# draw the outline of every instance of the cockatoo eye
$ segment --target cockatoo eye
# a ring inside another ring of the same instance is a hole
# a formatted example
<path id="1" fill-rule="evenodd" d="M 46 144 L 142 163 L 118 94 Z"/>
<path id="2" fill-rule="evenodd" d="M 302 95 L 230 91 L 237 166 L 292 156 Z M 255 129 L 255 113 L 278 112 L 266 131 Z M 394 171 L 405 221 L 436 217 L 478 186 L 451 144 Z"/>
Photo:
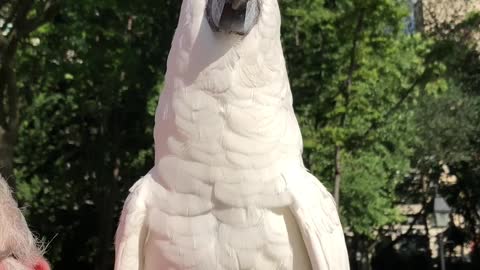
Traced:
<path id="1" fill-rule="evenodd" d="M 206 14 L 209 24 L 213 31 L 218 32 L 234 33 L 241 35 L 247 35 L 257 22 L 260 14 L 259 0 L 208 0 L 206 10 Z"/>

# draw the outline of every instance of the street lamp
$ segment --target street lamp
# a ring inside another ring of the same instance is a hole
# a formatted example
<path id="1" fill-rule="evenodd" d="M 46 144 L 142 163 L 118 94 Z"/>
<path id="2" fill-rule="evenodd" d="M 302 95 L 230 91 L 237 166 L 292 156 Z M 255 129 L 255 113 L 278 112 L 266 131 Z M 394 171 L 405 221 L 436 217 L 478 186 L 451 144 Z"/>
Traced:
<path id="1" fill-rule="evenodd" d="M 448 226 L 449 222 L 450 215 L 451 209 L 445 199 L 436 192 L 434 200 L 433 208 L 434 218 L 434 226 L 438 228 L 444 228 Z M 439 248 L 440 264 L 441 270 L 446 270 L 444 246 L 444 240 L 443 242 L 444 235 L 443 231 L 437 235 L 438 244 Z"/>
<path id="2" fill-rule="evenodd" d="M 434 219 L 435 227 L 440 228 L 444 228 L 448 226 L 449 222 L 450 215 L 451 209 L 445 199 L 438 194 L 436 194 L 434 200 L 434 206 L 433 210 L 434 214 Z"/>

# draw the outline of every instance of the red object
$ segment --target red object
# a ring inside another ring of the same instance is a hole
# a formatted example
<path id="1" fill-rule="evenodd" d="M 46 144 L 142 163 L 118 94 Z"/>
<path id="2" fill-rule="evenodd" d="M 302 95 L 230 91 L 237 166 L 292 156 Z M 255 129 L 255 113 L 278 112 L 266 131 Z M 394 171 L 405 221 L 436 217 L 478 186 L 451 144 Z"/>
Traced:
<path id="1" fill-rule="evenodd" d="M 37 270 L 50 270 L 50 266 L 49 265 L 46 261 L 42 259 L 43 260 L 41 260 L 35 264 L 34 268 L 32 269 Z"/>

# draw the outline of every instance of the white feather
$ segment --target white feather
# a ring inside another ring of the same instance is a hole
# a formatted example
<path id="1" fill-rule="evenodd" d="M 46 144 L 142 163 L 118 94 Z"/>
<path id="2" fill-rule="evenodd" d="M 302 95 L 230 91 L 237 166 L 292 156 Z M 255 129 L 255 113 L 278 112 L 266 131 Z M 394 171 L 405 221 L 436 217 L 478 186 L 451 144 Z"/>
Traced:
<path id="1" fill-rule="evenodd" d="M 143 246 L 146 239 L 147 229 L 145 221 L 147 214 L 147 208 L 146 204 L 148 195 L 148 186 L 153 180 L 147 175 L 136 183 L 130 190 L 130 194 L 125 202 L 120 221 L 116 234 L 115 245 L 115 250 L 116 254 L 115 261 L 115 270 L 133 269 L 143 269 L 144 264 L 142 255 L 143 251 Z"/>
<path id="2" fill-rule="evenodd" d="M 349 266 L 348 253 L 346 247 L 342 228 L 334 201 L 333 197 L 319 181 L 305 170 L 299 166 L 294 166 L 285 171 L 284 176 L 291 191 L 294 203 L 290 207 L 296 219 L 299 226 L 309 254 L 313 269 L 338 270 L 348 270 Z"/>

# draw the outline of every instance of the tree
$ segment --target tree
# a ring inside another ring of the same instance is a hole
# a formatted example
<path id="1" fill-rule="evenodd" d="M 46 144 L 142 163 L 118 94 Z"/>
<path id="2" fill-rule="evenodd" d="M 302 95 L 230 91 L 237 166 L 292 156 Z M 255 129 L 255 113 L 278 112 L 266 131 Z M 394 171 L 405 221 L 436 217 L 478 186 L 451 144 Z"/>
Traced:
<path id="1" fill-rule="evenodd" d="M 408 136 L 412 128 L 407 123 L 412 115 L 400 114 L 421 93 L 434 92 L 443 86 L 442 81 L 432 79 L 440 67 L 427 61 L 428 43 L 418 35 L 410 35 L 405 30 L 405 19 L 408 14 L 407 6 L 394 1 L 384 1 L 308 1 L 298 4 L 289 2 L 285 10 L 286 18 L 291 23 L 285 23 L 285 36 L 286 52 L 293 89 L 297 102 L 296 106 L 304 129 L 306 153 L 306 162 L 314 172 L 321 174 L 326 179 L 332 179 L 331 172 L 335 170 L 336 188 L 338 195 L 339 179 L 343 177 L 341 167 L 353 162 L 347 159 L 363 160 L 374 153 L 385 153 L 383 160 L 389 156 L 403 156 L 405 162 L 400 162 L 398 168 L 385 168 L 384 173 L 388 175 L 398 170 L 403 173 L 411 151 Z M 393 203 L 393 197 L 390 188 L 386 193 L 377 195 Z M 383 225 L 386 220 L 378 223 L 375 219 L 364 230 Z M 343 211 L 348 211 L 348 206 L 341 204 Z M 349 223 L 351 216 L 347 218 L 347 224 L 355 226 Z M 293 49 L 302 46 L 303 50 Z"/>
<path id="2" fill-rule="evenodd" d="M 15 187 L 15 182 L 13 178 L 13 166 L 14 148 L 18 138 L 18 129 L 21 119 L 20 110 L 22 107 L 25 89 L 19 88 L 19 84 L 17 80 L 17 64 L 16 59 L 18 52 L 22 47 L 27 46 L 29 35 L 44 24 L 52 20 L 58 9 L 58 2 L 55 0 L 45 1 L 21 0 L 14 1 L 4 1 L 0 2 L 0 103 L 0 172 L 7 180 L 12 187 Z"/>
<path id="3" fill-rule="evenodd" d="M 123 200 L 132 184 L 151 168 L 153 161 L 153 117 L 165 67 L 166 59 L 178 13 L 178 1 L 145 1 L 140 2 L 122 1 L 72 1 L 65 4 L 53 23 L 45 25 L 32 34 L 32 38 L 40 40 L 35 49 L 27 47 L 20 52 L 17 62 L 22 73 L 22 83 L 34 89 L 28 98 L 21 123 L 15 163 L 16 176 L 19 180 L 19 197 L 30 206 L 28 214 L 34 228 L 51 241 L 48 256 L 58 269 L 111 269 L 113 261 L 113 236 Z"/>
<path id="4" fill-rule="evenodd" d="M 305 143 L 304 159 L 307 166 L 333 190 L 346 227 L 354 236 L 350 245 L 350 251 L 360 252 L 367 261 L 379 229 L 390 224 L 398 223 L 402 218 L 395 208 L 396 198 L 395 187 L 409 171 L 416 140 L 414 115 L 411 110 L 421 95 L 430 95 L 444 91 L 446 84 L 440 75 L 444 66 L 430 57 L 431 42 L 419 34 L 410 34 L 407 30 L 408 5 L 406 1 L 401 4 L 394 0 L 370 1 L 357 1 L 353 0 L 333 1 L 310 0 L 306 1 L 284 1 L 284 42 L 289 72 Z"/>
<path id="5" fill-rule="evenodd" d="M 478 228 L 480 221 L 479 209 L 480 187 L 478 180 L 480 173 L 479 163 L 480 143 L 478 136 L 480 129 L 480 87 L 480 56 L 477 37 L 480 33 L 478 26 L 480 22 L 480 13 L 467 14 L 463 11 L 453 10 L 462 14 L 453 14 L 454 23 L 447 18 L 443 21 L 435 19 L 429 21 L 426 35 L 430 36 L 434 41 L 431 51 L 431 57 L 444 64 L 446 71 L 443 75 L 447 81 L 448 91 L 433 99 L 420 98 L 415 114 L 416 129 L 419 138 L 412 161 L 415 165 L 414 176 L 406 179 L 405 185 L 415 186 L 415 181 L 421 179 L 424 185 L 438 186 L 439 191 L 448 201 L 453 210 L 452 215 L 463 217 L 463 223 L 453 222 L 448 232 L 462 232 L 463 238 L 453 242 L 463 245 L 476 238 L 479 233 Z M 426 206 L 431 205 L 434 194 L 430 192 L 422 195 L 422 203 Z M 424 216 L 432 215 L 431 208 L 425 207 Z M 431 12 L 430 17 L 435 18 L 435 14 Z M 404 193 L 403 199 L 409 199 Z M 453 233 L 449 233 L 449 237 L 454 237 Z"/>

